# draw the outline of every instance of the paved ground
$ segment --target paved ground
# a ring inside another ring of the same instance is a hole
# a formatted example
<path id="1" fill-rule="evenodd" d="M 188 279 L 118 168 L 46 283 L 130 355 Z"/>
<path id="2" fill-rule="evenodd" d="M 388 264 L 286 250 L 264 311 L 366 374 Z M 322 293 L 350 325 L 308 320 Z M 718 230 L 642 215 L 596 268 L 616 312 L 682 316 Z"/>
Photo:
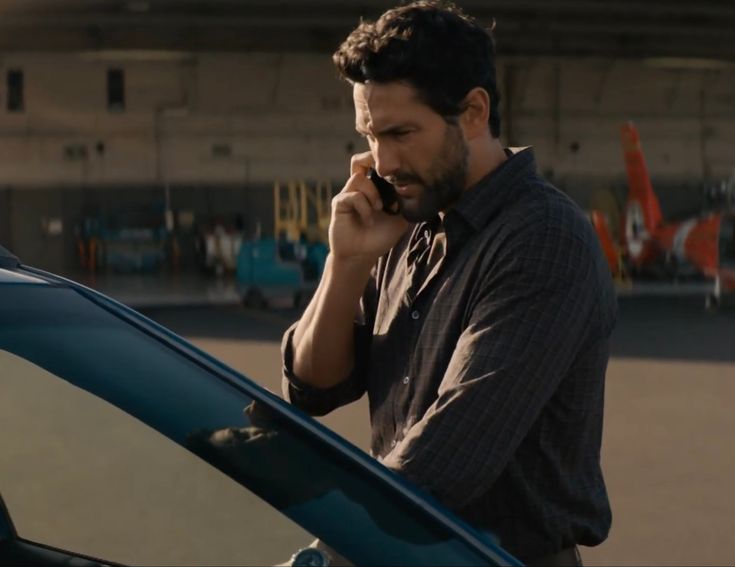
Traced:
<path id="1" fill-rule="evenodd" d="M 732 438 L 735 426 L 735 309 L 731 308 L 715 314 L 704 312 L 702 297 L 657 298 L 653 297 L 630 297 L 621 300 L 621 321 L 615 335 L 608 379 L 603 462 L 614 513 L 614 523 L 608 542 L 594 549 L 583 549 L 583 557 L 587 565 L 735 565 L 735 489 L 735 452 Z M 279 342 L 282 331 L 298 313 L 286 310 L 264 312 L 228 307 L 150 309 L 145 313 L 190 339 L 271 389 L 279 392 Z M 367 447 L 368 435 L 366 406 L 363 400 L 325 419 L 327 424 L 362 448 Z"/>
<path id="2" fill-rule="evenodd" d="M 136 308 L 149 308 L 155 306 L 230 305 L 241 303 L 237 291 L 234 277 L 210 277 L 200 273 L 121 274 L 109 273 L 91 274 L 84 272 L 65 273 L 67 278 L 97 290 L 121 302 Z"/>

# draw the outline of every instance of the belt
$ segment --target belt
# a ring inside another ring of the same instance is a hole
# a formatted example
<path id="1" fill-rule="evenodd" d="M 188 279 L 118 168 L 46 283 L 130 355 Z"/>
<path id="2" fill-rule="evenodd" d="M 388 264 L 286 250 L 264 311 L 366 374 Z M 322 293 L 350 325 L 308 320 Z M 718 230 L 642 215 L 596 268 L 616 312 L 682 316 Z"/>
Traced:
<path id="1" fill-rule="evenodd" d="M 533 559 L 526 562 L 527 567 L 573 567 L 582 566 L 582 560 L 576 545 L 556 553 L 539 558 Z"/>

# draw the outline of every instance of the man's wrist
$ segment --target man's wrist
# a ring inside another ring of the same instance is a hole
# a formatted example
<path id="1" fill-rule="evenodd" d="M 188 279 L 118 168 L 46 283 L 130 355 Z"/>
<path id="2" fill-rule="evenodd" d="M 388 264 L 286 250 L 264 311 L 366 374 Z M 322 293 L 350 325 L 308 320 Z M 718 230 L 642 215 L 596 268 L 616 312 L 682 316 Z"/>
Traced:
<path id="1" fill-rule="evenodd" d="M 371 271 L 377 260 L 372 258 L 361 256 L 341 256 L 334 254 L 330 254 L 327 260 L 330 268 L 336 273 L 343 275 L 350 275 L 367 279 Z"/>

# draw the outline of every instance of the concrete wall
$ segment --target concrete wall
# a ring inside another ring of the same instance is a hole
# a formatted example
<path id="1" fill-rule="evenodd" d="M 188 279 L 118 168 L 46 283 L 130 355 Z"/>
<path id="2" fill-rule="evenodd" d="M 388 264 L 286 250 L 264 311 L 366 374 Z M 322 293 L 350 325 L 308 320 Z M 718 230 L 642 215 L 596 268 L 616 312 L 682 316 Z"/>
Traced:
<path id="1" fill-rule="evenodd" d="M 179 183 L 228 183 L 269 182 L 278 177 L 336 178 L 345 176 L 348 145 L 360 143 L 354 134 L 350 89 L 337 79 L 328 56 L 319 54 L 202 54 L 188 60 L 170 62 L 92 61 L 70 54 L 16 54 L 2 59 L 2 69 L 19 68 L 25 71 L 26 111 L 20 114 L 0 112 L 0 178 L 5 185 L 22 186 L 135 184 L 167 181 Z M 519 59 L 501 60 L 499 71 L 506 102 L 512 100 L 512 114 L 505 122 L 513 143 L 536 145 L 542 167 L 563 178 L 618 176 L 621 166 L 617 125 L 630 118 L 638 122 L 653 175 L 680 180 L 731 174 L 734 162 L 728 142 L 735 139 L 735 71 L 662 70 L 638 61 Z M 125 69 L 126 111 L 114 114 L 106 109 L 106 68 L 117 67 Z M 72 143 L 87 146 L 88 159 L 64 160 L 64 146 Z M 230 145 L 231 155 L 219 158 L 213 151 L 214 145 Z"/>
<path id="2" fill-rule="evenodd" d="M 320 177 L 345 174 L 346 142 L 355 141 L 349 89 L 335 78 L 328 56 L 263 54 L 243 55 L 211 54 L 180 62 L 91 62 L 74 55 L 48 55 L 18 55 L 5 57 L 3 68 L 22 68 L 26 76 L 26 112 L 19 114 L 0 112 L 0 180 L 14 186 L 88 186 L 152 183 L 247 183 L 294 176 Z M 126 84 L 126 109 L 122 113 L 106 111 L 106 68 L 124 67 Z M 64 147 L 73 144 L 86 146 L 88 159 L 64 160 Z M 229 145 L 231 155 L 219 158 L 213 150 L 214 145 Z M 105 150 L 96 150 L 101 142 Z"/>
<path id="3" fill-rule="evenodd" d="M 605 188 L 625 188 L 625 179 L 620 146 L 619 124 L 632 119 L 638 126 L 646 159 L 655 184 L 663 192 L 681 193 L 682 189 L 689 190 L 689 205 L 698 203 L 701 180 L 728 177 L 735 172 L 735 156 L 732 149 L 735 138 L 735 71 L 672 70 L 652 67 L 638 61 L 569 60 L 560 62 L 546 61 L 526 61 L 514 70 L 511 91 L 516 94 L 512 117 L 512 135 L 516 142 L 535 144 L 542 169 L 562 187 L 582 200 Z"/>
<path id="4" fill-rule="evenodd" d="M 272 202 L 269 189 L 276 179 L 330 180 L 339 187 L 348 174 L 349 155 L 365 146 L 355 132 L 350 88 L 338 80 L 328 55 L 284 53 L 219 54 L 207 53 L 171 60 L 96 60 L 77 54 L 7 53 L 0 60 L 0 70 L 23 69 L 25 76 L 25 111 L 13 114 L 6 111 L 4 92 L 0 109 L 0 187 L 0 237 L 23 257 L 52 267 L 69 261 L 73 227 L 88 211 L 146 205 L 163 194 L 164 185 L 173 187 L 172 204 L 175 209 L 191 207 L 205 217 L 215 209 L 247 215 L 246 222 L 272 226 Z M 511 145 L 534 144 L 541 171 L 585 206 L 598 202 L 607 191 L 620 201 L 626 189 L 619 137 L 619 124 L 632 118 L 639 126 L 647 159 L 666 212 L 676 214 L 697 210 L 701 180 L 728 177 L 735 166 L 732 144 L 735 139 L 735 70 L 665 69 L 630 60 L 521 58 L 500 58 L 499 81 L 504 101 L 504 140 Z M 122 112 L 108 112 L 106 97 L 107 68 L 125 69 L 126 109 Z M 63 216 L 65 235 L 48 239 L 41 232 L 43 218 Z M 67 155 L 76 148 L 82 155 Z M 251 193 L 259 196 L 248 202 Z"/>

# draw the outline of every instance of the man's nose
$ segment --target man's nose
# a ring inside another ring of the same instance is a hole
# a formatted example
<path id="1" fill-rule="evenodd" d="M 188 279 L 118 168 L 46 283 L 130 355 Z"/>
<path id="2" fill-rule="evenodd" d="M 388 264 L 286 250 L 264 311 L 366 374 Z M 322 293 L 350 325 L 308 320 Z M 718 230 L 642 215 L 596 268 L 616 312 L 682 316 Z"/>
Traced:
<path id="1" fill-rule="evenodd" d="M 385 178 L 393 175 L 400 170 L 400 161 L 396 152 L 391 150 L 390 145 L 377 143 L 373 151 L 373 155 L 375 162 L 375 169 L 379 176 Z"/>

